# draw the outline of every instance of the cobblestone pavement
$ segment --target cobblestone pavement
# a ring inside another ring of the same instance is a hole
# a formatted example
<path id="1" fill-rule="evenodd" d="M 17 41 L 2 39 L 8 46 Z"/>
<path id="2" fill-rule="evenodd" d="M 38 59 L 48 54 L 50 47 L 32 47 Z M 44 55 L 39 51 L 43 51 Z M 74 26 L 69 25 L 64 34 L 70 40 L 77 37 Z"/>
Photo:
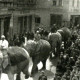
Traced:
<path id="1" fill-rule="evenodd" d="M 54 76 L 54 75 L 56 72 L 56 64 L 58 59 L 56 58 L 50 61 L 49 58 L 46 63 L 46 68 L 45 73 L 47 76 L 48 80 L 53 80 Z M 41 72 L 39 71 L 34 77 L 34 78 L 29 77 L 28 79 L 24 79 L 24 76 L 22 72 L 21 74 L 21 80 L 38 80 L 39 76 Z M 2 74 L 1 79 L 2 80 L 6 80 L 4 79 L 9 80 L 7 75 L 6 74 Z M 42 65 L 43 66 L 41 62 L 38 64 L 38 69 L 41 69 Z M 32 61 L 30 64 L 30 71 L 32 66 Z M 14 76 L 14 78 L 15 78 L 15 77 Z"/>

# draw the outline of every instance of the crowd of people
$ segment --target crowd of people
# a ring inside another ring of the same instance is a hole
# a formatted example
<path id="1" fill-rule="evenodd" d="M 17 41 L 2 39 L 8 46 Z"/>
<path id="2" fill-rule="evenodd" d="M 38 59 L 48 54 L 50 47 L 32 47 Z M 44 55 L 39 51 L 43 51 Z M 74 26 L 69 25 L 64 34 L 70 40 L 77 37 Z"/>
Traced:
<path id="1" fill-rule="evenodd" d="M 80 80 L 80 39 L 79 30 L 74 29 L 76 30 L 73 31 L 72 29 L 72 37 L 68 39 L 70 40 L 67 41 L 67 45 L 65 46 L 68 46 L 65 50 L 64 46 L 64 42 L 62 42 L 60 53 L 59 58 L 59 60 L 56 67 L 56 73 L 54 79 L 55 80 Z M 46 36 L 48 35 L 48 31 L 46 31 L 42 29 L 37 29 L 37 32 L 36 30 L 35 34 L 31 32 L 25 32 L 27 33 L 16 35 L 15 33 L 12 40 L 8 42 L 5 38 L 5 37 L 3 34 L 1 37 L 2 40 L 0 42 L 2 45 L 1 49 L 3 49 L 5 51 L 6 48 L 8 48 L 8 46 L 21 46 L 24 42 L 25 44 L 26 38 L 27 36 L 27 40 L 30 39 L 34 39 L 36 41 L 40 40 L 41 38 L 44 39 L 44 37 L 47 41 L 47 37 Z M 7 45 L 2 44 L 3 43 L 4 39 L 6 44 Z M 40 76 L 39 80 L 42 80 Z M 4 47 L 5 46 L 7 47 Z"/>
<path id="2" fill-rule="evenodd" d="M 54 79 L 55 80 L 79 80 L 80 78 L 80 52 L 79 54 L 80 50 L 80 39 L 79 32 L 77 31 L 80 31 L 75 29 L 74 32 L 72 29 L 72 37 L 68 39 L 70 40 L 67 41 L 67 46 L 66 44 L 67 48 L 65 50 L 64 46 L 64 42 L 62 42 L 61 49 L 59 57 L 59 60 L 56 67 L 56 73 Z M 27 33 L 24 35 L 21 36 L 21 35 L 16 38 L 15 39 L 15 35 L 14 38 L 13 42 L 14 40 L 14 45 L 16 45 L 20 46 L 21 41 L 24 42 L 24 40 L 23 36 L 25 37 L 27 34 L 27 39 L 32 39 L 30 38 L 34 39 L 34 36 L 36 41 L 37 41 L 42 38 L 45 39 L 43 38 L 48 39 L 45 37 L 43 37 L 48 35 L 48 32 L 43 30 L 41 30 L 41 33 L 38 29 L 35 33 L 36 34 L 31 33 Z M 19 44 L 18 42 L 19 40 Z"/>
<path id="3" fill-rule="evenodd" d="M 40 40 L 42 38 L 43 40 L 45 35 L 46 36 L 48 35 L 48 31 L 45 30 L 41 28 L 39 28 L 34 32 L 36 33 L 31 32 L 27 32 L 20 34 L 14 34 L 12 39 L 7 42 L 9 42 L 9 46 L 21 46 L 23 42 L 24 44 L 26 40 L 25 38 L 27 38 L 27 40 L 32 39 L 34 39 L 36 41 Z M 43 37 L 43 35 L 44 35 L 44 36 Z M 47 39 L 48 38 L 46 38 L 46 39 Z"/>
<path id="4" fill-rule="evenodd" d="M 62 48 L 62 50 L 61 50 L 58 63 L 57 64 L 56 68 L 56 72 L 54 80 L 80 80 L 80 36 L 77 31 L 74 31 L 73 35 L 72 33 L 72 38 L 68 40 L 71 40 L 68 42 L 72 42 L 68 44 L 70 44 L 67 49 Z M 64 46 L 64 43 L 62 43 L 63 46 L 62 47 Z M 68 45 L 67 43 L 66 47 Z"/>

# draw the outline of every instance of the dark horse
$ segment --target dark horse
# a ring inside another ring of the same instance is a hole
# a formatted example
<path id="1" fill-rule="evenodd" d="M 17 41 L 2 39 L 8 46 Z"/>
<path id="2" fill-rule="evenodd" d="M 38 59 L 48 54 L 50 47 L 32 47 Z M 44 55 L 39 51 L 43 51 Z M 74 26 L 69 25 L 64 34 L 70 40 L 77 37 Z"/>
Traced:
<path id="1" fill-rule="evenodd" d="M 62 38 L 62 41 L 64 41 L 64 48 L 66 49 L 67 48 L 66 44 L 67 46 L 67 42 L 70 38 L 71 39 L 72 36 L 71 33 L 70 29 L 66 27 L 64 27 L 58 30 L 57 31 L 61 34 Z"/>

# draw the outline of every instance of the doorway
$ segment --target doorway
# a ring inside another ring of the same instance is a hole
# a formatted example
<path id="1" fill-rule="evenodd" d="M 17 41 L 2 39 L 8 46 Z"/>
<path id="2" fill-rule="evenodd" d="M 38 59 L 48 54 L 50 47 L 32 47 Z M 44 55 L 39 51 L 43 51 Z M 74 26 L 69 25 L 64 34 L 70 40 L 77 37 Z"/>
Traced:
<path id="1" fill-rule="evenodd" d="M 8 40 L 9 35 L 9 31 L 10 21 L 10 17 L 5 17 L 4 22 L 4 34 L 7 40 Z"/>
<path id="2" fill-rule="evenodd" d="M 55 24 L 60 27 L 62 24 L 62 15 L 55 14 L 51 14 L 50 17 L 50 25 L 51 27 L 54 23 Z"/>

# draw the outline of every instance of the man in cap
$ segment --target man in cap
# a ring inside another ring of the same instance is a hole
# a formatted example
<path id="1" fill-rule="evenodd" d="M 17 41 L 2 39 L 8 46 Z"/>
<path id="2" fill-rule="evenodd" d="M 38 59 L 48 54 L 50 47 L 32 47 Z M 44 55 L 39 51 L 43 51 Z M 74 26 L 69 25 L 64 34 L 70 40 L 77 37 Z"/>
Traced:
<path id="1" fill-rule="evenodd" d="M 6 67 L 8 64 L 8 57 L 7 59 L 8 55 L 7 52 L 8 46 L 9 44 L 7 40 L 6 40 L 4 35 L 1 36 L 0 45 L 0 50 L 3 55 L 3 68 L 7 68 Z"/>
<path id="2" fill-rule="evenodd" d="M 1 36 L 0 45 L 0 49 L 4 49 L 3 50 L 8 48 L 8 44 L 9 45 L 7 40 L 6 40 L 4 35 Z"/>
<path id="3" fill-rule="evenodd" d="M 37 30 L 34 36 L 35 37 L 35 41 L 39 41 L 41 38 L 40 32 Z"/>
<path id="4" fill-rule="evenodd" d="M 40 77 L 39 75 L 39 79 L 37 80 L 47 80 L 47 76 L 45 75 L 44 71 L 42 71 Z"/>

